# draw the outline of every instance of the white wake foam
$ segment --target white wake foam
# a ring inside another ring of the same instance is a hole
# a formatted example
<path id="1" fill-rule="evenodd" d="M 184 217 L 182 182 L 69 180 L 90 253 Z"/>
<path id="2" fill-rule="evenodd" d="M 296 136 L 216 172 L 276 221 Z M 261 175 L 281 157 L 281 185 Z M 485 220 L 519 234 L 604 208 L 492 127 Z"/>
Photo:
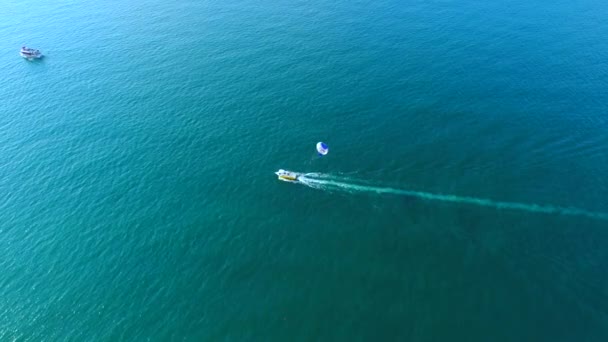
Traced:
<path id="1" fill-rule="evenodd" d="M 489 199 L 445 194 L 441 194 L 369 185 L 354 179 L 318 173 L 306 173 L 299 177 L 299 183 L 315 189 L 324 190 L 338 190 L 348 192 L 361 192 L 397 195 L 415 197 L 427 200 L 466 204 L 505 210 L 514 210 L 525 211 L 534 213 L 555 214 L 573 216 L 581 216 L 595 219 L 608 220 L 608 213 L 590 211 L 583 209 L 571 207 L 564 207 L 549 205 L 528 204 L 524 203 L 514 202 L 497 201 Z"/>

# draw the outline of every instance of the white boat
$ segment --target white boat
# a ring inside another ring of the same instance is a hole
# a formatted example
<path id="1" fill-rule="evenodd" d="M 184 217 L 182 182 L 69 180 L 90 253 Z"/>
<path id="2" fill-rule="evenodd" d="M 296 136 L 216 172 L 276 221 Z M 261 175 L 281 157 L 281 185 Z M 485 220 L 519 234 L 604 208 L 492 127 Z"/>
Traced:
<path id="1" fill-rule="evenodd" d="M 278 176 L 278 180 L 293 182 L 297 182 L 300 175 L 300 174 L 293 172 L 281 169 L 274 173 Z"/>
<path id="2" fill-rule="evenodd" d="M 42 53 L 39 50 L 30 48 L 23 46 L 20 51 L 20 55 L 24 58 L 28 59 L 29 60 L 35 59 L 39 59 L 43 57 Z"/>

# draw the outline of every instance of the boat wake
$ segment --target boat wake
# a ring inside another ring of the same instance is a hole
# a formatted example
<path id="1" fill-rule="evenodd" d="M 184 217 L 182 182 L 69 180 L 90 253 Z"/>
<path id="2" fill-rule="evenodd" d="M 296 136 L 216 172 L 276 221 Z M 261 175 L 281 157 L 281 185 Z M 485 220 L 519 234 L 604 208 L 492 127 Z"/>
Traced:
<path id="1" fill-rule="evenodd" d="M 579 216 L 588 218 L 608 221 L 608 213 L 600 212 L 594 212 L 579 208 L 532 204 L 513 202 L 499 201 L 483 198 L 434 193 L 378 186 L 359 180 L 345 177 L 319 173 L 306 173 L 300 175 L 297 182 L 311 188 L 327 191 L 340 191 L 352 193 L 368 193 L 387 194 L 414 197 L 426 200 L 465 204 L 486 207 L 502 210 L 513 210 L 524 211 L 534 213 L 553 214 L 571 216 Z"/>

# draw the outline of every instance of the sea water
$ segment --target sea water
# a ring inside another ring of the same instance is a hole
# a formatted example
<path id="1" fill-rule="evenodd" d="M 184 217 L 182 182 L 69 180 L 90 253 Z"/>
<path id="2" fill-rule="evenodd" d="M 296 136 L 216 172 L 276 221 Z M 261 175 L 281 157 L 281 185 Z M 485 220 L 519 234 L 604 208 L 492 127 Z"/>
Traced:
<path id="1" fill-rule="evenodd" d="M 511 0 L 500 2 L 424 1 L 193 1 L 5 1 L 0 11 L 0 340 L 36 341 L 43 340 L 222 340 L 523 341 L 605 341 L 608 337 L 608 223 L 600 216 L 608 210 L 608 63 L 608 6 L 602 1 L 559 2 Z M 307 187 L 277 181 L 274 171 L 281 169 L 328 175 L 343 186 Z M 591 215 L 571 215 L 555 210 L 523 210 L 497 205 L 478 205 L 475 200 L 530 205 L 534 208 L 575 208 Z M 22 44 L 42 50 L 45 59 L 29 62 L 17 55 Z M 328 143 L 331 153 L 320 158 L 314 149 L 318 140 Z M 474 200 L 444 200 L 419 194 Z"/>

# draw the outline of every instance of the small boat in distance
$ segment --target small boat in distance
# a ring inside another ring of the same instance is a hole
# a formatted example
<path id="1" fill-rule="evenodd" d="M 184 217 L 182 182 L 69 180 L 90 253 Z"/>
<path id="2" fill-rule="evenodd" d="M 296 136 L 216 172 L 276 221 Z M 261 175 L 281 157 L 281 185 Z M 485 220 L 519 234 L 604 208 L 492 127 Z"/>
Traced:
<path id="1" fill-rule="evenodd" d="M 23 46 L 20 51 L 20 55 L 24 58 L 29 59 L 27 60 L 39 59 L 43 57 L 42 53 L 39 50 L 30 48 Z"/>
<path id="2" fill-rule="evenodd" d="M 278 176 L 278 180 L 293 182 L 297 182 L 300 175 L 294 172 L 288 171 L 281 169 L 274 173 Z"/>

